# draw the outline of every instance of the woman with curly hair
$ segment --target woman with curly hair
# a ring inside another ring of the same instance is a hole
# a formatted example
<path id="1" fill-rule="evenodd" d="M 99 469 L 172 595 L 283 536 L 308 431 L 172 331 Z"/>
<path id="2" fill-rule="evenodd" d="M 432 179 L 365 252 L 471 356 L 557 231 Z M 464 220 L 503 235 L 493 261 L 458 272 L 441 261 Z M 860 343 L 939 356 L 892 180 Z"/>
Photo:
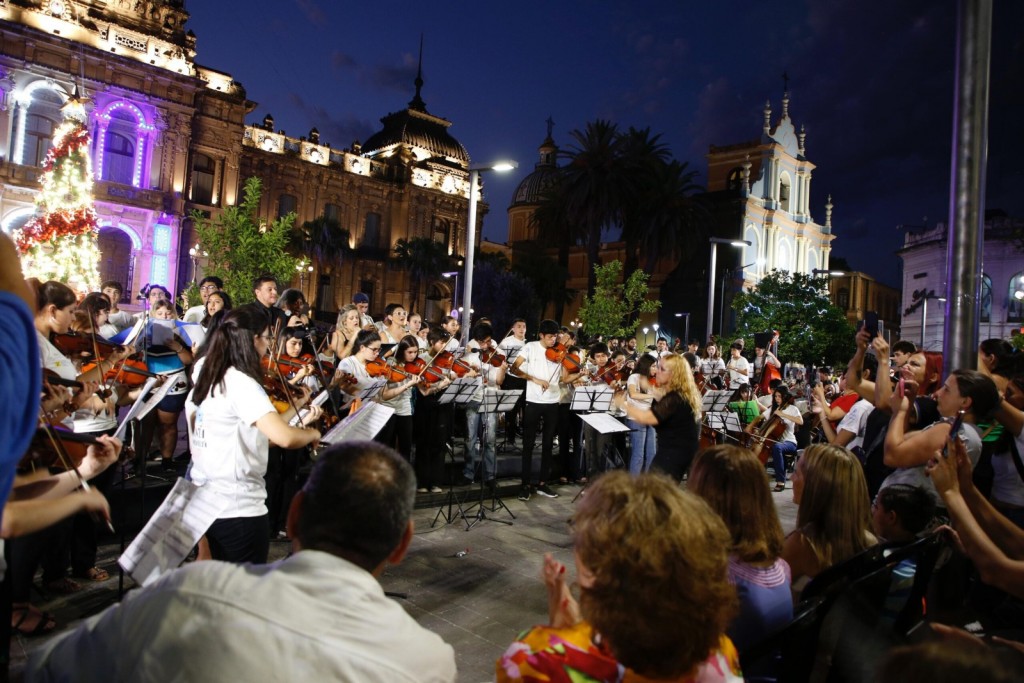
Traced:
<path id="1" fill-rule="evenodd" d="M 796 528 L 785 540 L 781 556 L 791 567 L 794 595 L 798 596 L 808 581 L 829 567 L 844 561 L 876 544 L 877 540 L 871 531 L 870 500 L 862 467 L 854 455 L 844 448 L 835 445 L 815 444 L 806 449 L 798 461 L 792 477 L 793 487 L 793 502 L 798 505 Z"/>
<path id="2" fill-rule="evenodd" d="M 736 588 L 739 601 L 739 612 L 726 631 L 740 652 L 790 622 L 793 614 L 789 565 L 781 557 L 784 540 L 781 526 L 770 490 L 765 484 L 764 468 L 751 451 L 734 445 L 725 444 L 711 447 L 699 453 L 693 464 L 687 489 L 706 501 L 725 523 L 731 536 L 728 571 L 730 580 Z M 772 671 L 744 671 L 748 677 L 755 674 L 773 678 Z"/>
<path id="3" fill-rule="evenodd" d="M 542 573 L 548 589 L 550 625 L 531 629 L 510 646 L 496 664 L 496 681 L 657 681 L 710 683 L 742 680 L 734 646 L 723 633 L 734 612 L 737 597 L 727 578 L 728 531 L 718 516 L 700 498 L 681 490 L 673 479 L 652 472 L 634 476 L 616 470 L 599 477 L 588 490 L 573 518 L 572 539 L 574 544 L 579 602 L 574 599 L 565 578 L 566 567 L 547 555 Z"/>
<path id="4" fill-rule="evenodd" d="M 697 452 L 699 443 L 701 412 L 701 398 L 688 363 L 680 355 L 669 353 L 657 359 L 655 375 L 657 386 L 653 391 L 654 396 L 649 409 L 628 404 L 624 394 L 617 395 L 614 402 L 617 408 L 625 412 L 627 419 L 640 425 L 649 425 L 655 428 L 657 449 L 651 467 L 665 471 L 677 481 L 681 480 Z"/>

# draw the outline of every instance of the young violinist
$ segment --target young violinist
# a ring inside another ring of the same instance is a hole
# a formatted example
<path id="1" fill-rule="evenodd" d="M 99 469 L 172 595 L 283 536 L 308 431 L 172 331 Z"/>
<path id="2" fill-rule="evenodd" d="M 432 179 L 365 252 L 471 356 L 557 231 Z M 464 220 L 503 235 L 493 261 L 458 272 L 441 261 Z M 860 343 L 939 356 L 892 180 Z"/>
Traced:
<path id="1" fill-rule="evenodd" d="M 384 427 L 375 439 L 395 449 L 408 461 L 412 461 L 414 409 L 413 400 L 416 394 L 408 389 L 422 382 L 416 373 L 409 373 L 408 378 L 388 383 L 387 389 L 399 388 L 400 392 L 383 402 L 395 411 Z M 394 367 L 404 371 L 407 365 L 414 365 L 419 355 L 419 345 L 416 337 L 410 334 L 401 338 L 394 354 Z"/>
<path id="2" fill-rule="evenodd" d="M 263 374 L 260 358 L 268 353 L 272 340 L 269 315 L 251 304 L 231 310 L 209 337 L 205 354 L 196 365 L 193 375 L 196 382 L 186 406 L 192 457 L 191 479 L 197 486 L 208 486 L 227 506 L 206 533 L 213 558 L 233 562 L 266 563 L 269 546 L 269 525 L 264 476 L 267 469 L 269 442 L 291 449 L 318 444 L 321 433 L 305 426 L 318 420 L 322 411 L 314 405 L 302 419 L 303 427 L 290 427 L 288 421 L 295 415 L 292 407 L 279 414 L 263 387 Z M 301 408 L 309 399 L 308 389 L 295 403 Z"/>
<path id="3" fill-rule="evenodd" d="M 760 415 L 749 425 L 746 431 L 751 432 L 763 421 L 767 421 L 775 417 L 782 421 L 783 433 L 771 447 L 771 455 L 776 483 L 774 491 L 781 492 L 785 490 L 786 475 L 785 460 L 785 454 L 795 455 L 798 449 L 795 433 L 795 427 L 804 423 L 799 408 L 793 405 L 793 399 L 786 384 L 779 383 L 773 391 L 771 408 Z"/>
<path id="4" fill-rule="evenodd" d="M 655 397 L 653 380 L 656 369 L 656 358 L 648 352 L 639 356 L 633 372 L 629 375 L 626 385 L 628 403 L 638 409 L 650 409 L 652 401 Z M 627 417 L 627 424 L 630 428 L 631 452 L 628 472 L 634 476 L 649 470 L 657 450 L 657 439 L 654 426 L 640 423 L 636 420 Z"/>
<path id="5" fill-rule="evenodd" d="M 386 362 L 379 358 L 382 343 L 379 332 L 372 330 L 362 330 L 356 335 L 351 355 L 339 362 L 336 370 L 340 373 L 348 373 L 357 379 L 356 383 L 344 386 L 342 391 L 354 395 L 370 387 L 378 376 L 387 378 L 390 373 L 386 367 Z M 386 385 L 377 397 L 382 401 L 388 401 L 417 383 L 411 378 L 391 387 Z"/>
<path id="6" fill-rule="evenodd" d="M 444 457 L 451 426 L 452 412 L 450 408 L 438 404 L 438 396 L 451 383 L 450 372 L 437 366 L 435 359 L 443 352 L 450 339 L 446 331 L 439 327 L 430 330 L 427 336 L 428 349 L 419 357 L 423 379 L 438 378 L 419 385 L 414 414 L 414 438 L 416 454 L 415 469 L 419 493 L 438 493 L 442 491 Z"/>
<path id="7" fill-rule="evenodd" d="M 377 324 L 382 342 L 386 344 L 397 344 L 408 332 L 406 325 L 408 314 L 406 310 L 401 304 L 395 303 L 390 303 L 385 309 L 384 319 Z"/>
<path id="8" fill-rule="evenodd" d="M 466 404 L 467 444 L 463 474 L 463 484 L 472 484 L 476 477 L 476 469 L 480 464 L 480 446 L 477 440 L 481 419 L 483 423 L 482 446 L 483 454 L 482 469 L 479 474 L 489 485 L 496 477 L 496 457 L 495 452 L 497 412 L 481 412 L 481 405 L 486 395 L 494 396 L 497 389 L 504 381 L 507 365 L 502 359 L 496 365 L 483 360 L 483 352 L 498 353 L 493 349 L 492 326 L 486 322 L 480 322 L 473 327 L 464 359 L 480 376 L 480 382 L 470 401 Z"/>
<path id="9" fill-rule="evenodd" d="M 522 477 L 521 489 L 518 498 L 524 502 L 529 500 L 532 493 L 531 484 L 533 480 L 532 463 L 533 450 L 538 428 L 543 423 L 541 465 L 536 491 L 540 495 L 553 498 L 558 495 L 546 485 L 550 473 L 553 442 L 558 429 L 559 379 L 565 371 L 559 361 L 548 359 L 547 352 L 555 346 L 559 327 L 558 323 L 552 320 L 545 320 L 540 323 L 538 340 L 524 345 L 513 365 L 513 371 L 527 382 L 523 422 Z"/>
<path id="10" fill-rule="evenodd" d="M 178 435 L 178 419 L 184 408 L 189 387 L 186 373 L 194 360 L 192 349 L 175 333 L 165 344 L 149 346 L 146 356 L 149 370 L 166 376 L 165 381 L 175 383 L 157 405 L 156 416 L 156 430 L 162 467 L 166 470 L 174 470 L 173 457 Z M 152 306 L 151 311 L 152 325 L 164 325 L 155 321 L 174 322 L 177 318 L 173 303 L 167 299 L 158 299 Z M 143 454 L 147 452 L 150 440 L 148 428 L 153 427 L 144 418 L 142 433 Z"/>
<path id="11" fill-rule="evenodd" d="M 358 308 L 351 304 L 342 308 L 338 315 L 335 330 L 332 335 L 329 345 L 330 351 L 323 360 L 337 363 L 351 355 L 358 335 L 361 330 L 360 323 L 360 314 Z"/>
<path id="12" fill-rule="evenodd" d="M 418 344 L 421 351 L 426 350 L 426 334 L 429 330 L 429 325 L 425 330 L 422 316 L 418 313 L 413 313 L 408 316 L 408 322 L 409 334 L 416 338 Z"/>

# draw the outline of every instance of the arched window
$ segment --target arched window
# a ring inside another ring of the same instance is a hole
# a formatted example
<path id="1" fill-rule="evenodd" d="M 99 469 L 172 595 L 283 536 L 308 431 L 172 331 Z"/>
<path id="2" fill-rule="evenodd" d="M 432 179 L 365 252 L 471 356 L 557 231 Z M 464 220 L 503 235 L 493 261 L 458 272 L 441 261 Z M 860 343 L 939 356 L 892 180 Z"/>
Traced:
<path id="1" fill-rule="evenodd" d="M 783 172 L 780 177 L 779 198 L 780 208 L 784 211 L 790 212 L 791 181 L 788 173 Z"/>
<path id="2" fill-rule="evenodd" d="M 134 141 L 126 135 L 127 131 L 120 131 L 111 126 L 107 131 L 104 143 L 105 152 L 104 165 L 102 179 L 108 181 L 128 185 L 132 184 L 135 165 L 135 157 L 136 147 Z"/>
<path id="3" fill-rule="evenodd" d="M 196 153 L 193 158 L 190 198 L 193 203 L 208 205 L 213 205 L 213 194 L 215 170 L 215 163 L 213 158 L 201 153 Z"/>
<path id="4" fill-rule="evenodd" d="M 47 88 L 38 88 L 32 94 L 32 99 L 25 113 L 24 126 L 24 135 L 21 162 L 26 165 L 41 167 L 51 146 L 54 132 L 62 118 L 60 111 L 63 101 L 60 95 L 56 92 Z"/>
<path id="5" fill-rule="evenodd" d="M 1008 290 L 1007 322 L 1017 322 L 1024 321 L 1024 271 L 1020 271 L 1010 278 Z"/>
<path id="6" fill-rule="evenodd" d="M 278 218 L 282 218 L 288 214 L 296 212 L 297 200 L 295 196 L 290 194 L 281 194 L 279 197 Z"/>
<path id="7" fill-rule="evenodd" d="M 980 306 L 980 322 L 988 322 L 991 320 L 992 296 L 992 281 L 991 277 L 983 273 L 982 276 Z"/>

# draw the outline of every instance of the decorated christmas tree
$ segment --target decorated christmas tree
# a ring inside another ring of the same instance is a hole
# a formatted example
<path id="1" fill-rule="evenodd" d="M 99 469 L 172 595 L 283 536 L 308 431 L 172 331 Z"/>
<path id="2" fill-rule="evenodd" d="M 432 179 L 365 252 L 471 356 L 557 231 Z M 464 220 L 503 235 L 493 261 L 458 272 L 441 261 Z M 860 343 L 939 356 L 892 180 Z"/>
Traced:
<path id="1" fill-rule="evenodd" d="M 54 133 L 53 146 L 46 156 L 40 178 L 41 191 L 36 200 L 37 214 L 15 235 L 25 275 L 43 280 L 57 280 L 79 288 L 95 291 L 99 284 L 98 224 L 92 197 L 93 182 L 90 155 L 90 138 L 84 104 L 75 91 L 62 108 L 63 120 Z"/>

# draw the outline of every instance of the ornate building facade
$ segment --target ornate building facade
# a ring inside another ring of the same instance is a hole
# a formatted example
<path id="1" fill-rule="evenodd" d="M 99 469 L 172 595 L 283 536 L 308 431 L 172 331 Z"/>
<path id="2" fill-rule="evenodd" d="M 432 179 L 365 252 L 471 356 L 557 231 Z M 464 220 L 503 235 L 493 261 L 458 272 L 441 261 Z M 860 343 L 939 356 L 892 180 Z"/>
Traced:
<path id="1" fill-rule="evenodd" d="M 696 198 L 709 211 L 709 234 L 682 236 L 688 246 L 679 259 L 658 258 L 649 280 L 651 295 L 664 303 L 659 314 L 643 321 L 642 325 L 658 324 L 663 336 L 701 336 L 705 330 L 728 331 L 733 326 L 729 306 L 736 292 L 755 286 L 771 270 L 806 273 L 828 268 L 832 239 L 832 197 L 824 205 L 825 221 L 818 224 L 811 215 L 811 177 L 815 167 L 806 156 L 806 132 L 797 130 L 789 114 L 789 93 L 783 95 L 780 117 L 773 123 L 770 101 L 765 107 L 761 136 L 739 144 L 709 147 L 706 191 Z M 558 149 L 549 132 L 539 148 L 539 159 L 534 171 L 522 180 L 508 209 L 509 241 L 513 257 L 517 248 L 527 248 L 539 238 L 531 218 L 544 191 L 558 175 Z M 572 320 L 586 290 L 588 264 L 584 247 L 573 247 L 569 257 L 569 287 L 577 293 L 562 318 Z M 717 250 L 713 322 L 706 321 L 711 246 L 708 237 L 750 241 L 742 251 L 726 247 Z M 599 260 L 625 259 L 625 246 L 621 241 L 602 244 Z"/>
<path id="2" fill-rule="evenodd" d="M 196 37 L 184 27 L 189 16 L 180 0 L 0 0 L 0 217 L 0 228 L 9 233 L 25 224 L 34 213 L 39 171 L 60 118 L 59 109 L 76 88 L 89 99 L 96 209 L 100 219 L 101 278 L 124 282 L 126 302 L 145 283 L 160 283 L 177 292 L 195 277 L 196 264 L 188 254 L 194 242 L 189 217 L 194 209 L 210 216 L 237 202 L 242 182 L 250 176 L 260 176 L 264 187 L 262 215 L 273 217 L 295 212 L 297 225 L 324 215 L 338 220 L 350 235 L 351 252 L 339 263 L 327 264 L 299 282 L 328 316 L 360 290 L 371 294 L 373 310 L 381 310 L 389 299 L 409 303 L 408 275 L 389 258 L 398 238 L 429 237 L 446 245 L 449 254 L 460 255 L 464 249 L 468 204 L 469 153 L 447 132 L 451 122 L 429 113 L 420 95 L 422 80 L 417 78 L 415 96 L 407 108 L 382 118 L 383 128 L 363 144 L 340 150 L 321 143 L 315 129 L 297 139 L 275 130 L 269 115 L 262 126 L 246 125 L 246 118 L 257 106 L 229 75 L 196 63 Z M 441 279 L 428 283 L 426 302 L 412 306 L 433 318 L 448 310 L 452 287 Z"/>

